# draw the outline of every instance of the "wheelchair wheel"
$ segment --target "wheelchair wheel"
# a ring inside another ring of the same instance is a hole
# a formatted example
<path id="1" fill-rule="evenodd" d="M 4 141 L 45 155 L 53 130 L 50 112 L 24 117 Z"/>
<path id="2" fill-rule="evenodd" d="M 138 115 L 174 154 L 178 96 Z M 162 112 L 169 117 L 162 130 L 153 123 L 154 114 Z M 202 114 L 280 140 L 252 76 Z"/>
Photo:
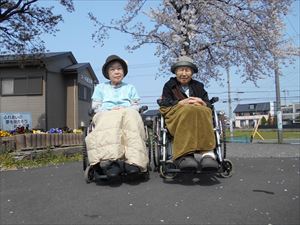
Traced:
<path id="1" fill-rule="evenodd" d="M 167 172 L 168 169 L 177 169 L 176 165 L 172 162 L 167 162 L 165 163 L 160 165 L 159 167 L 159 171 L 161 176 L 166 179 L 174 179 L 177 175 L 177 173 L 175 172 Z"/>
<path id="2" fill-rule="evenodd" d="M 231 177 L 233 172 L 233 165 L 231 161 L 227 159 L 224 159 L 221 165 L 222 172 L 220 174 L 221 177 L 226 178 Z"/>
<path id="3" fill-rule="evenodd" d="M 221 119 L 220 122 L 219 126 L 220 126 L 221 133 L 220 134 L 220 139 L 222 151 L 223 160 L 224 159 L 226 158 L 227 149 L 225 148 L 227 147 L 226 144 L 226 130 L 225 123 L 224 119 Z"/>
<path id="4" fill-rule="evenodd" d="M 152 160 L 153 142 L 152 144 L 153 141 L 152 138 L 152 133 L 151 133 L 149 128 L 147 127 L 149 126 L 145 126 L 146 140 L 146 146 L 148 150 L 148 157 L 150 164 Z M 151 171 L 151 166 L 149 164 L 148 169 L 150 169 Z"/>
<path id="5" fill-rule="evenodd" d="M 91 183 L 94 179 L 94 171 L 93 166 L 89 165 L 88 165 L 85 170 L 84 172 L 84 176 L 86 183 Z"/>
<path id="6" fill-rule="evenodd" d="M 87 151 L 85 141 L 84 142 L 82 151 L 83 165 L 83 170 L 85 171 L 88 166 L 89 162 L 88 161 Z"/>
<path id="7" fill-rule="evenodd" d="M 161 153 L 160 146 L 157 145 L 159 144 L 155 142 L 153 145 L 153 149 L 152 154 L 153 152 L 153 158 L 154 170 L 157 171 L 158 171 L 160 165 Z"/>
<path id="8" fill-rule="evenodd" d="M 89 164 L 88 156 L 87 152 L 87 148 L 85 140 L 85 138 L 92 130 L 92 125 L 90 124 L 89 126 L 84 129 L 84 136 L 85 134 L 83 141 L 82 157 L 83 159 L 83 170 L 85 171 Z"/>
<path id="9" fill-rule="evenodd" d="M 151 139 L 152 153 L 153 162 L 154 166 L 154 170 L 157 171 L 159 170 L 160 163 L 161 157 L 161 148 L 160 141 L 161 143 L 160 136 L 160 125 L 159 127 L 160 122 L 158 118 L 157 120 L 156 118 L 155 123 L 153 123 L 152 135 Z"/>

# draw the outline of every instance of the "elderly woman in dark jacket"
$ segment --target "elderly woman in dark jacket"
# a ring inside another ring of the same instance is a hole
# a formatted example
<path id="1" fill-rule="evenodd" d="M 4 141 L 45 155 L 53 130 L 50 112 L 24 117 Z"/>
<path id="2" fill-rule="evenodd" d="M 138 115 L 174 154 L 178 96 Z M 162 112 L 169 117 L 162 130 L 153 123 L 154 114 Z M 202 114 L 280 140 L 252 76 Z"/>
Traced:
<path id="1" fill-rule="evenodd" d="M 214 152 L 215 144 L 216 146 L 212 122 L 212 113 L 208 95 L 204 87 L 203 83 L 192 79 L 192 75 L 198 72 L 198 69 L 191 58 L 184 56 L 179 58 L 177 62 L 171 66 L 171 72 L 177 75 L 173 78 L 172 78 L 164 85 L 161 102 L 160 103 L 160 111 L 165 119 L 166 125 L 170 133 L 173 137 L 172 151 L 173 155 L 173 159 L 180 169 L 189 169 L 214 170 L 218 168 L 218 164 Z M 198 161 L 193 156 L 198 153 L 201 157 L 197 157 Z"/>

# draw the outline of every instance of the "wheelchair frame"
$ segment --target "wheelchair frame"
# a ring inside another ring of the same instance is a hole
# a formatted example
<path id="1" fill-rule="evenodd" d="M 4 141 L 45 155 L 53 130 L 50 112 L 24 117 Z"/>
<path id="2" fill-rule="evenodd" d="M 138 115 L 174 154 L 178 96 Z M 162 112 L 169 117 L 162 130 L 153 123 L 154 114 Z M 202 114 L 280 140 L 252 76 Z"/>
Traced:
<path id="1" fill-rule="evenodd" d="M 86 143 L 84 137 L 83 151 L 82 149 L 83 163 L 84 178 L 86 182 L 86 183 L 90 183 L 94 181 L 95 181 L 94 172 L 94 166 L 89 164 Z M 92 119 L 95 114 L 94 110 L 89 110 L 89 115 L 91 118 L 89 125 L 84 131 L 85 137 L 93 130 L 94 126 Z M 148 180 L 150 175 L 149 173 L 150 169 L 150 165 L 148 165 L 148 169 L 144 172 L 140 172 L 139 174 L 142 174 L 145 180 Z M 146 141 L 146 146 L 148 145 L 149 135 L 147 126 L 143 126 L 145 127 L 146 138 L 147 142 Z M 144 106 L 140 107 L 139 112 L 141 114 L 147 110 L 149 106 Z M 100 179 L 104 180 L 108 180 L 108 176 L 104 174 L 100 176 Z M 125 176 L 127 175 L 124 171 L 123 173 L 122 171 L 121 176 Z M 148 153 L 149 157 L 149 164 L 151 159 L 150 156 L 150 152 Z M 122 160 L 116 160 L 122 163 L 119 164 L 123 164 Z"/>
<path id="2" fill-rule="evenodd" d="M 164 178 L 171 179 L 175 178 L 178 173 L 183 173 L 188 171 L 179 169 L 171 159 L 171 153 L 170 151 L 172 147 L 171 136 L 166 128 L 164 119 L 162 115 L 158 114 L 154 121 L 152 129 L 153 129 L 152 137 L 153 137 L 151 148 L 153 155 L 153 160 L 154 166 L 156 171 L 159 171 L 160 175 Z M 217 157 L 217 161 L 219 165 L 218 171 L 214 172 L 218 174 L 222 177 L 228 177 L 232 176 L 233 165 L 231 161 L 226 158 L 226 139 L 224 125 L 224 121 L 221 119 L 219 119 L 219 116 L 216 111 L 213 104 L 219 100 L 218 97 L 213 97 L 210 101 L 212 106 L 213 120 L 214 131 L 216 140 L 216 147 L 214 151 Z M 204 172 L 200 170 L 197 170 L 192 173 L 213 173 L 211 172 Z"/>

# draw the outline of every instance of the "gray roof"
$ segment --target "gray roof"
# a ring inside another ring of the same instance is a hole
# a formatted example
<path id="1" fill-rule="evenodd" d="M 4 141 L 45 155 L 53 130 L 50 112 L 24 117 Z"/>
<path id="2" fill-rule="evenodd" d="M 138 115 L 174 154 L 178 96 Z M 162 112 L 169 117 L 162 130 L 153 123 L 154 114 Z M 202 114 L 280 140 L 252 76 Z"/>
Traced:
<path id="1" fill-rule="evenodd" d="M 88 63 L 76 63 L 78 64 L 74 64 L 63 69 L 64 72 L 71 72 L 75 70 L 77 71 L 83 69 L 84 69 L 90 64 Z"/>
<path id="2" fill-rule="evenodd" d="M 248 112 L 259 112 L 270 111 L 270 102 L 265 102 L 261 103 L 257 103 L 243 104 L 238 104 L 233 112 L 235 113 Z"/>
<path id="3" fill-rule="evenodd" d="M 88 69 L 93 78 L 93 79 L 96 84 L 100 82 L 99 81 L 90 64 L 88 63 L 77 63 L 77 61 L 72 52 L 68 51 L 64 52 L 56 52 L 40 53 L 34 54 L 12 55 L 0 55 L 0 67 L 13 67 L 23 65 L 33 66 L 34 65 L 41 65 L 46 64 L 47 60 L 63 57 L 68 57 L 72 60 L 71 61 L 73 64 L 67 67 L 62 69 L 63 74 L 64 73 L 74 73 L 84 69 Z"/>
<path id="4" fill-rule="evenodd" d="M 74 64 L 70 66 L 63 68 L 62 71 L 64 73 L 76 73 L 82 70 L 87 69 L 90 73 L 92 76 L 95 83 L 98 84 L 99 82 L 99 81 L 90 64 L 91 63 L 76 63 L 78 64 Z"/>
<path id="5" fill-rule="evenodd" d="M 19 64 L 21 60 L 21 62 L 26 62 L 26 64 L 31 64 L 29 63 L 35 64 L 40 61 L 45 60 L 56 57 L 67 56 L 69 56 L 72 60 L 73 63 L 77 63 L 76 59 L 75 58 L 72 53 L 73 52 L 50 52 L 48 53 L 40 53 L 32 54 L 12 55 L 0 55 L 0 64 L 9 64 L 11 65 L 17 63 Z"/>

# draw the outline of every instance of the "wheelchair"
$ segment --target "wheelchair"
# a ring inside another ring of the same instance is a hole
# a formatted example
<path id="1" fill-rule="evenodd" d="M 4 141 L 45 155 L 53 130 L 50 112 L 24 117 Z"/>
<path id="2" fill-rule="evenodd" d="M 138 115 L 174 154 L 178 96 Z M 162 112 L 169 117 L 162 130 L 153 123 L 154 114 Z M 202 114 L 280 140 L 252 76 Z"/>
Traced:
<path id="1" fill-rule="evenodd" d="M 95 175 L 95 170 L 101 170 L 100 167 L 99 163 L 98 163 L 94 165 L 90 165 L 87 152 L 87 148 L 85 140 L 85 137 L 94 129 L 94 125 L 91 119 L 89 125 L 84 131 L 84 138 L 82 154 L 83 160 L 83 164 L 84 178 L 87 184 L 88 183 L 102 181 L 109 181 L 108 176 L 104 173 L 100 174 L 99 180 L 96 180 Z M 150 165 L 148 165 L 147 171 L 143 172 L 138 172 L 140 173 L 136 176 L 141 177 L 145 180 L 148 180 L 150 175 L 149 173 L 150 169 Z M 147 106 L 143 106 L 139 108 L 139 113 L 142 115 L 148 108 Z M 121 168 L 124 168 L 124 161 L 120 158 L 117 162 Z M 89 109 L 89 114 L 90 118 L 94 118 L 93 117 L 96 113 L 91 109 L 90 111 Z M 127 176 L 127 175 L 124 169 L 120 175 L 121 178 Z M 145 124 L 145 126 L 146 140 L 148 140 L 148 130 L 146 126 Z M 148 145 L 146 141 L 146 146 Z M 149 161 L 150 163 L 150 159 L 149 157 Z M 148 155 L 150 156 L 149 152 Z"/>
<path id="2" fill-rule="evenodd" d="M 162 115 L 158 112 L 157 116 L 153 119 L 152 134 L 152 139 L 151 148 L 153 160 L 155 171 L 158 171 L 163 178 L 167 179 L 171 179 L 175 178 L 178 174 L 183 173 L 194 173 L 198 174 L 205 173 L 214 173 L 224 178 L 232 176 L 233 166 L 232 162 L 226 158 L 226 142 L 224 117 L 220 113 L 218 114 L 215 109 L 213 104 L 219 100 L 218 97 L 213 97 L 210 101 L 212 108 L 213 125 L 216 142 L 216 146 L 214 150 L 217 159 L 218 165 L 218 169 L 215 171 L 201 171 L 200 169 L 189 171 L 179 169 L 172 159 L 172 137 L 168 131 L 166 127 L 164 119 Z M 158 104 L 160 103 L 160 100 L 157 100 Z"/>

